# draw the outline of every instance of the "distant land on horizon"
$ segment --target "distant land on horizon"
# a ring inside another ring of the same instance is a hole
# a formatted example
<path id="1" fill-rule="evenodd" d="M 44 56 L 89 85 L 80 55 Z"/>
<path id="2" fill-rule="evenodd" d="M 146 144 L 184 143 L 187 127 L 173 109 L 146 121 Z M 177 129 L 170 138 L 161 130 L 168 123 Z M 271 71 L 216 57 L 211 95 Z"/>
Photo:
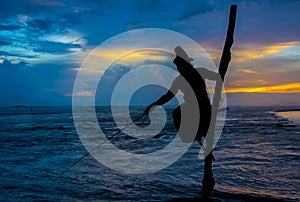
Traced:
<path id="1" fill-rule="evenodd" d="M 300 93 L 292 93 L 288 94 L 284 93 L 280 94 L 264 93 L 228 93 L 226 96 L 228 106 L 300 106 L 299 102 L 300 98 Z M 60 102 L 48 100 L 47 102 L 38 102 L 34 103 L 28 102 L 17 102 L 13 103 L 7 102 L 0 102 L 0 106 L 15 106 L 19 107 L 26 106 L 72 106 L 72 97 L 68 97 L 68 100 L 65 100 L 65 102 Z M 140 97 L 129 105 L 146 105 L 150 104 L 154 100 L 158 99 L 162 92 L 157 92 L 159 93 L 155 93 L 146 99 L 144 95 Z M 108 106 L 110 105 L 108 101 L 106 101 L 103 103 L 99 103 L 96 98 L 95 106 Z M 173 101 L 166 105 L 176 105 L 177 103 Z M 82 105 L 85 106 L 89 104 L 87 104 L 83 100 Z"/>
<path id="2" fill-rule="evenodd" d="M 278 112 L 299 111 L 300 111 L 300 104 L 296 105 L 250 105 L 252 106 L 246 105 L 230 105 L 226 106 L 229 108 L 226 110 L 230 110 L 230 108 L 235 107 L 247 107 L 256 108 L 254 107 L 262 108 L 266 107 L 275 108 L 279 108 L 275 111 Z M 20 108 L 28 108 L 49 107 L 72 107 L 72 105 L 0 105 L 1 108 L 9 107 Z M 111 105 L 100 105 L 90 106 L 86 105 L 84 106 L 77 106 L 80 107 L 111 107 Z M 144 104 L 146 105 L 133 105 L 129 106 L 130 107 L 145 107 L 149 105 Z M 172 108 L 177 106 L 179 105 L 169 105 L 167 104 L 163 106 L 167 108 Z M 116 107 L 128 107 L 128 106 L 126 106 L 116 105 Z"/>

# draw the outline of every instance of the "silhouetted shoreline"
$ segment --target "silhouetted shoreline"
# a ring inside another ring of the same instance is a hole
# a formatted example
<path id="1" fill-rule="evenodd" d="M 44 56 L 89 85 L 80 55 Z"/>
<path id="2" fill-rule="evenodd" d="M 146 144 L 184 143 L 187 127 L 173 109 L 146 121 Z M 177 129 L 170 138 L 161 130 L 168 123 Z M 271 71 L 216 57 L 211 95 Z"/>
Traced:
<path id="1" fill-rule="evenodd" d="M 300 108 L 293 108 L 289 109 L 282 109 L 274 110 L 274 112 L 287 112 L 296 111 L 300 111 Z"/>
<path id="2" fill-rule="evenodd" d="M 214 202 L 232 202 L 230 201 L 239 202 L 254 202 L 252 201 L 261 202 L 295 202 L 298 200 L 288 199 L 283 199 L 265 196 L 259 195 L 249 195 L 245 194 L 229 193 L 214 190 L 211 195 L 210 199 L 201 199 L 200 197 L 198 198 L 180 198 L 171 200 L 169 201 L 176 202 L 203 202 L 211 201 Z"/>

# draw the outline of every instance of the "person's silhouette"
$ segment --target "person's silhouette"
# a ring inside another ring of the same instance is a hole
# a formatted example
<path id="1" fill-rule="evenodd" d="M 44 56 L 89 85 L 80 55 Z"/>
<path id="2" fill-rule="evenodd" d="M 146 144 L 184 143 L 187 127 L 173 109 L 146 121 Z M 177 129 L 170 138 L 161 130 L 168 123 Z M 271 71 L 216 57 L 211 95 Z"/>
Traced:
<path id="1" fill-rule="evenodd" d="M 205 80 L 203 79 L 216 80 L 218 77 L 218 73 L 208 70 L 204 68 L 194 68 L 191 63 L 193 59 L 188 57 L 187 53 L 178 45 L 175 49 L 176 56 L 173 62 L 176 66 L 180 74 L 173 82 L 169 90 L 157 100 L 151 104 L 145 109 L 144 114 L 148 115 L 150 111 L 154 109 L 156 106 L 165 104 L 173 98 L 178 91 L 181 91 L 184 95 L 184 103 L 179 106 L 173 111 L 172 115 L 174 124 L 177 130 L 178 131 L 181 126 L 181 121 L 186 123 L 183 132 L 196 131 L 198 132 L 195 134 L 180 134 L 182 140 L 182 136 L 186 136 L 193 137 L 193 140 L 187 139 L 187 141 L 192 141 L 194 140 L 198 141 L 201 146 L 201 141 L 202 137 L 205 137 L 208 131 L 211 119 L 211 106 L 210 102 L 206 88 Z M 195 128 L 196 126 L 196 130 L 189 130 L 189 128 Z M 185 116 L 181 117 L 183 113 Z M 194 107 L 197 105 L 199 107 Z"/>

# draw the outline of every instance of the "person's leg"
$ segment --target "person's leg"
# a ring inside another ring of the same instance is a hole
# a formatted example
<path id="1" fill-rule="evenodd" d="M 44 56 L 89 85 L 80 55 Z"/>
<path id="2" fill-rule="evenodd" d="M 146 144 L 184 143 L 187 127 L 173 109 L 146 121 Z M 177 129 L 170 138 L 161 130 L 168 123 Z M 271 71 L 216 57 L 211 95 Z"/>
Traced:
<path id="1" fill-rule="evenodd" d="M 180 127 L 181 115 L 181 110 L 179 105 L 177 108 L 173 110 L 172 115 L 173 121 L 177 131 L 178 131 Z"/>
<path id="2" fill-rule="evenodd" d="M 202 193 L 201 195 L 204 199 L 209 197 L 211 191 L 214 189 L 215 183 L 212 170 L 212 161 L 214 161 L 215 160 L 211 150 L 211 152 L 205 157 L 204 162 L 204 174 L 202 182 Z M 196 139 L 199 143 L 201 147 L 202 145 L 202 137 L 204 137 L 205 138 L 209 130 L 210 123 L 211 119 L 211 107 L 212 106 L 208 105 L 205 107 L 200 109 L 200 121 L 199 128 L 197 134 Z"/>
<path id="3" fill-rule="evenodd" d="M 209 103 L 207 106 L 201 107 L 200 112 L 200 121 L 195 140 L 199 142 L 200 145 L 202 145 L 202 137 L 206 137 L 207 133 L 209 129 L 211 118 L 211 107 Z"/>
<path id="4" fill-rule="evenodd" d="M 213 177 L 212 166 L 212 162 L 214 159 L 214 158 L 211 151 L 205 158 L 204 161 L 204 176 L 202 182 L 202 195 L 201 193 L 202 198 L 206 198 L 209 197 L 210 193 L 214 188 L 215 184 L 215 181 Z"/>

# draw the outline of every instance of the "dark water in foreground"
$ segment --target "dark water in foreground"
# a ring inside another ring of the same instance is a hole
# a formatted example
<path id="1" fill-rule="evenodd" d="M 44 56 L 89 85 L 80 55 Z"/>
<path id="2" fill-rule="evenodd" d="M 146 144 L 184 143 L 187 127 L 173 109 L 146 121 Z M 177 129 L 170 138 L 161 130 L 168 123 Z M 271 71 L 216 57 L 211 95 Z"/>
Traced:
<path id="1" fill-rule="evenodd" d="M 97 200 L 150 201 L 166 201 L 179 198 L 185 199 L 199 197 L 201 192 L 201 182 L 203 174 L 203 160 L 198 160 L 199 147 L 196 143 L 192 145 L 186 154 L 171 166 L 156 173 L 149 174 L 133 175 L 119 173 L 100 164 L 90 156 L 86 157 L 56 181 L 55 178 L 82 155 L 86 152 L 76 133 L 73 122 L 71 108 L 67 107 L 34 107 L 32 113 L 28 107 L 8 107 L 0 109 L 0 201 L 17 201 L 48 200 L 52 201 Z M 234 193 L 276 198 L 300 200 L 300 133 L 299 112 L 287 113 L 276 112 L 274 111 L 290 109 L 282 107 L 263 107 L 258 108 L 248 107 L 232 107 L 227 113 L 227 118 L 223 133 L 215 149 L 214 175 L 216 180 L 216 190 L 228 193 Z M 155 139 L 156 144 L 162 145 L 166 144 L 173 138 L 174 130 L 170 126 L 163 132 L 169 136 L 162 136 Z M 103 124 L 113 133 L 114 125 L 107 115 Z M 120 135 L 117 146 L 127 148 Z M 108 112 L 98 109 L 98 116 L 103 116 Z M 129 144 L 130 149 L 135 149 L 135 144 Z"/>

